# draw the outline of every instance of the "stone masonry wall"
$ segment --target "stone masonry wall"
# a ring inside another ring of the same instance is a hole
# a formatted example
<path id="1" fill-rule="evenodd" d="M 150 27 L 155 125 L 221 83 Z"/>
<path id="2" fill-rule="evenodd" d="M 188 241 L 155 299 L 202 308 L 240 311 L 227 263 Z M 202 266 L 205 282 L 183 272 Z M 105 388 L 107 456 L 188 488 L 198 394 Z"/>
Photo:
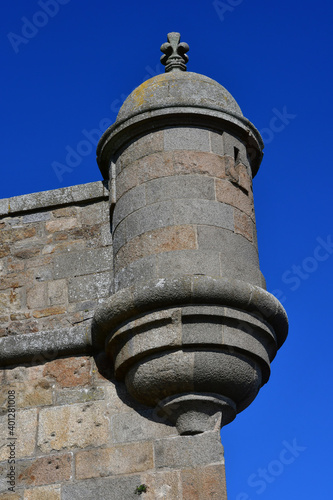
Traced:
<path id="1" fill-rule="evenodd" d="M 99 299 L 109 295 L 112 278 L 112 255 L 109 248 L 111 241 L 108 213 L 108 193 L 102 183 L 93 183 L 71 192 L 70 188 L 14 198 L 10 200 L 2 200 L 3 207 L 0 222 L 0 244 L 1 288 L 0 292 L 1 322 L 0 336 L 14 336 L 20 334 L 32 334 L 56 329 L 73 327 L 91 317 Z"/>
<path id="2" fill-rule="evenodd" d="M 218 432 L 209 432 L 196 436 L 177 436 L 174 427 L 158 421 L 147 407 L 140 407 L 128 398 L 124 387 L 120 384 L 105 378 L 100 374 L 93 359 L 88 356 L 78 356 L 58 359 L 34 366 L 22 366 L 8 369 L 2 373 L 1 415 L 0 484 L 0 500 L 27 500 L 84 500 L 103 499 L 114 500 L 138 498 L 134 491 L 141 485 L 147 485 L 147 491 L 141 497 L 149 500 L 162 499 L 168 500 L 189 499 L 225 498 L 225 482 L 223 452 Z M 16 391 L 16 419 L 15 434 L 17 438 L 15 452 L 16 482 L 15 493 L 8 493 L 8 437 L 6 406 L 7 390 Z"/>
<path id="3" fill-rule="evenodd" d="M 108 214 L 108 192 L 100 181 L 92 184 L 0 200 L 0 256 L 1 276 L 0 299 L 0 467 L 0 500 L 83 500 L 102 499 L 115 500 L 137 498 L 136 489 L 142 485 L 147 487 L 141 498 L 174 500 L 189 499 L 226 498 L 223 451 L 218 430 L 194 436 L 179 436 L 172 425 L 157 418 L 154 411 L 131 400 L 122 383 L 115 382 L 103 354 L 92 355 L 90 333 L 91 318 L 98 303 L 110 295 L 112 284 L 112 247 Z M 15 491 L 8 491 L 11 453 L 14 449 Z M 15 396 L 15 406 L 8 404 L 9 394 Z M 15 426 L 9 426 L 9 418 L 13 420 L 15 414 Z"/>

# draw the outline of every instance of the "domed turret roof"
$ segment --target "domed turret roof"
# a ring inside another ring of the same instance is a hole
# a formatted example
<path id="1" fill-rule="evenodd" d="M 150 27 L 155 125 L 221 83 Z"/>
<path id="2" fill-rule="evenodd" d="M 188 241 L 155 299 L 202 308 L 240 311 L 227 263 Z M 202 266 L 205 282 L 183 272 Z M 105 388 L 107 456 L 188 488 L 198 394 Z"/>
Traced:
<path id="1" fill-rule="evenodd" d="M 197 73 L 175 70 L 168 73 L 158 75 L 144 82 L 132 92 L 122 105 L 117 118 L 117 122 L 125 120 L 135 115 L 152 110 L 157 109 L 177 107 L 187 107 L 208 108 L 225 112 L 243 117 L 241 110 L 236 101 L 228 91 L 224 87 L 214 80 L 206 76 Z"/>
<path id="2" fill-rule="evenodd" d="M 257 173 L 262 157 L 263 142 L 259 133 L 250 121 L 244 117 L 241 110 L 233 96 L 220 84 L 207 76 L 187 71 L 186 64 L 188 60 L 186 53 L 189 49 L 186 43 L 180 43 L 180 34 L 172 31 L 168 36 L 168 41 L 161 46 L 162 56 L 161 61 L 165 66 L 165 73 L 156 76 L 144 82 L 132 92 L 123 104 L 118 114 L 116 122 L 108 128 L 101 138 L 97 147 L 97 161 L 105 179 L 109 177 L 109 164 L 110 151 L 116 152 L 135 136 L 146 133 L 158 128 L 188 125 L 202 127 L 211 127 L 213 120 L 216 128 L 218 123 L 221 130 L 228 130 L 240 137 L 244 142 L 252 158 L 251 165 L 253 176 Z"/>

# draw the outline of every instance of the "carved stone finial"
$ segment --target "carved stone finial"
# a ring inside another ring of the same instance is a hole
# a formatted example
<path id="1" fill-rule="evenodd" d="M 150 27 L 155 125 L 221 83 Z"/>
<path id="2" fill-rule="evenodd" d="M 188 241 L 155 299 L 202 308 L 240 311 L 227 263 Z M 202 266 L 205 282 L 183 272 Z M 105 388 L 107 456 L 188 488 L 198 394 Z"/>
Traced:
<path id="1" fill-rule="evenodd" d="M 180 43 L 180 34 L 176 32 L 172 32 L 167 34 L 168 41 L 161 46 L 160 50 L 165 54 L 161 56 L 160 60 L 163 65 L 165 65 L 165 72 L 169 72 L 175 70 L 187 71 L 186 64 L 188 61 L 188 57 L 185 53 L 189 51 L 189 47 L 187 43 Z"/>

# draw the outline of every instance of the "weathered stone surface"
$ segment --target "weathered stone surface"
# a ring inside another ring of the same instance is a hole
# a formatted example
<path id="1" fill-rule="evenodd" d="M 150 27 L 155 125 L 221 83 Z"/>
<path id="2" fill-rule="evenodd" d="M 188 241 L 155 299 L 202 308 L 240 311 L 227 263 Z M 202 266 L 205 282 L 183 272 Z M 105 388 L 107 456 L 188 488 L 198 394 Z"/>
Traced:
<path id="1" fill-rule="evenodd" d="M 19 288 L 31 283 L 33 279 L 33 272 L 29 270 L 21 273 L 17 274 L 12 273 L 7 276 L 3 277 L 0 281 L 0 289 L 2 290 L 6 290 Z M 11 294 L 16 294 L 15 290 L 11 290 Z"/>
<path id="2" fill-rule="evenodd" d="M 10 248 L 9 244 L 5 243 L 7 244 L 2 244 L 1 248 L 0 249 L 0 258 L 2 258 L 8 256 L 10 253 Z"/>
<path id="3" fill-rule="evenodd" d="M 225 350 L 222 352 L 211 350 L 196 350 L 194 357 L 193 382 L 193 391 L 203 393 L 215 393 L 220 394 L 234 402 L 238 413 L 246 408 L 254 399 L 257 395 L 259 390 L 263 384 L 263 378 L 259 363 L 259 360 L 251 358 L 249 354 L 251 351 L 250 346 L 245 355 L 235 352 L 230 357 L 230 350 Z"/>
<path id="4" fill-rule="evenodd" d="M 95 500 L 99 499 L 118 500 L 122 499 L 131 500 L 136 500 L 138 497 L 135 492 L 137 487 L 141 485 L 140 479 L 140 475 L 130 475 L 132 476 L 114 477 L 99 479 L 92 479 L 72 484 L 65 484 L 62 488 L 62 500 Z"/>
<path id="5" fill-rule="evenodd" d="M 1 292 L 0 293 L 0 309 L 1 313 L 19 310 L 21 306 L 20 298 L 20 294 L 15 289 L 11 289 Z"/>
<path id="6" fill-rule="evenodd" d="M 224 180 L 216 180 L 216 199 L 220 202 L 226 204 L 231 205 L 245 213 L 252 218 L 254 215 L 254 210 L 252 197 L 247 196 L 244 192 L 234 185 L 228 181 Z"/>
<path id="7" fill-rule="evenodd" d="M 234 159 L 227 156 L 221 157 L 208 152 L 191 151 L 183 150 L 184 151 L 162 152 L 147 156 L 131 164 L 122 172 L 117 176 L 117 195 L 118 199 L 126 192 L 132 188 L 142 183 L 155 179 L 178 175 L 198 174 L 207 175 L 222 179 L 226 178 L 226 168 L 228 172 L 234 165 Z M 236 178 L 239 179 L 238 173 Z"/>
<path id="8" fill-rule="evenodd" d="M 25 223 L 34 223 L 38 222 L 47 221 L 50 219 L 51 215 L 49 211 L 45 212 L 40 211 L 38 212 L 29 214 L 22 217 L 22 222 Z"/>
<path id="9" fill-rule="evenodd" d="M 54 307 L 49 307 L 39 310 L 34 310 L 32 314 L 34 318 L 42 318 L 55 315 L 63 314 L 67 311 L 65 306 L 52 306 Z"/>
<path id="10" fill-rule="evenodd" d="M 15 228 L 23 227 L 22 218 L 21 216 L 14 217 L 9 215 L 2 218 L 2 228 L 8 228 L 10 227 L 14 229 Z M 0 200 L 2 207 L 4 204 L 2 203 L 6 200 Z"/>
<path id="11" fill-rule="evenodd" d="M 129 392 L 139 401 L 150 406 L 155 406 L 162 400 L 167 397 L 177 394 L 189 393 L 195 390 L 193 380 L 193 373 L 195 356 L 194 352 L 184 350 L 180 348 L 177 350 L 166 350 L 161 357 L 159 352 L 152 355 L 143 363 L 132 366 L 126 375 L 126 385 Z"/>
<path id="12" fill-rule="evenodd" d="M 252 219 L 243 212 L 235 208 L 234 213 L 234 218 L 235 232 L 242 235 L 243 236 L 251 242 L 253 242 L 253 233 L 255 229 Z"/>
<path id="13" fill-rule="evenodd" d="M 34 193 L 2 200 L 0 215 L 5 214 L 11 214 L 24 211 L 40 209 L 41 207 L 44 211 L 47 206 L 48 207 L 60 205 L 86 200 L 91 200 L 108 197 L 108 192 L 102 181 L 96 182 L 48 191 Z"/>
<path id="14" fill-rule="evenodd" d="M 79 276 L 87 274 L 105 271 L 111 269 L 112 263 L 112 256 L 108 248 L 100 248 L 96 249 L 92 249 L 79 252 L 68 252 L 68 254 L 56 255 L 54 259 L 54 274 L 56 279 Z"/>
<path id="15" fill-rule="evenodd" d="M 173 160 L 172 162 L 173 152 L 158 152 L 142 158 L 127 166 L 125 170 L 119 173 L 117 177 L 117 200 L 126 192 L 133 187 L 149 180 L 170 175 L 173 175 Z"/>
<path id="16" fill-rule="evenodd" d="M 40 381 L 43 377 L 42 375 L 43 367 L 39 366 L 18 366 L 10 368 L 6 368 L 5 373 L 6 371 L 6 380 L 9 385 L 13 384 L 28 383 L 32 383 Z"/>
<path id="17" fill-rule="evenodd" d="M 99 298 L 105 297 L 110 295 L 110 290 L 112 282 L 112 276 L 110 272 L 103 273 L 98 273 L 86 276 L 75 277 L 68 280 L 68 294 L 70 302 L 76 302 L 90 299 Z"/>
<path id="18" fill-rule="evenodd" d="M 19 259 L 29 259 L 38 256 L 40 253 L 40 249 L 38 248 L 26 248 L 18 251 L 13 252 L 13 256 Z"/>
<path id="19" fill-rule="evenodd" d="M 37 409 L 30 409 L 28 410 L 20 410 L 16 411 L 15 422 L 15 437 L 17 438 L 15 444 L 15 454 L 17 459 L 24 457 L 28 457 L 33 455 L 35 450 L 36 440 L 37 416 Z M 10 437 L 8 434 L 8 417 L 6 413 L 4 416 L 0 417 L 1 421 L 0 431 L 1 435 L 0 461 L 7 461 L 9 457 L 8 438 Z"/>
<path id="20" fill-rule="evenodd" d="M 223 140 L 224 154 L 231 157 L 237 161 L 241 161 L 244 163 L 248 163 L 247 159 L 247 155 L 245 145 L 236 135 L 227 131 L 224 131 L 222 136 Z"/>
<path id="21" fill-rule="evenodd" d="M 67 280 L 63 279 L 52 281 L 48 283 L 47 292 L 48 302 L 50 306 L 57 305 L 67 303 L 68 294 L 67 287 Z"/>
<path id="22" fill-rule="evenodd" d="M 110 343 L 111 350 L 113 341 L 117 341 L 115 338 L 126 337 L 127 341 L 123 340 L 123 345 L 118 352 L 114 365 L 115 371 L 118 377 L 130 359 L 148 352 L 152 353 L 158 351 L 172 349 L 181 345 L 180 309 L 167 309 L 169 310 L 155 312 L 129 323 L 118 329 Z M 136 330 L 147 329 L 148 323 L 150 326 L 147 333 L 143 331 L 142 333 L 134 336 L 127 334 Z"/>
<path id="23" fill-rule="evenodd" d="M 226 178 L 226 166 L 230 165 L 232 161 L 229 157 L 221 157 L 211 153 L 195 151 L 197 152 L 187 151 L 175 151 L 173 157 L 173 166 L 175 174 L 182 174 L 180 175 L 195 173 L 207 175 L 218 178 Z"/>
<path id="24" fill-rule="evenodd" d="M 18 313 L 14 313 L 10 314 L 10 319 L 13 321 L 17 321 L 24 320 L 30 317 L 31 315 L 30 313 L 26 313 L 20 312 Z"/>
<path id="25" fill-rule="evenodd" d="M 128 413 L 132 411 L 134 406 L 136 411 L 147 411 L 147 407 L 139 403 L 132 398 L 128 393 L 125 386 L 122 382 L 117 382 L 117 386 L 108 379 L 102 379 L 102 374 L 98 372 L 98 380 L 100 384 L 103 380 L 105 383 L 104 387 L 105 397 L 105 401 L 107 406 L 108 412 L 112 416 L 118 413 Z M 108 362 L 108 358 L 106 358 L 107 368 L 110 368 L 110 363 Z M 113 367 L 112 370 L 113 373 Z"/>
<path id="26" fill-rule="evenodd" d="M 126 287 L 131 286 L 138 282 L 142 283 L 144 280 L 150 279 L 157 278 L 157 255 L 149 255 L 151 256 L 144 257 L 127 265 L 126 267 L 119 269 L 115 276 L 114 281 L 114 286 L 115 292 L 119 290 Z"/>
<path id="27" fill-rule="evenodd" d="M 250 169 L 241 163 L 236 164 L 236 169 L 239 175 L 239 177 L 238 182 L 240 187 L 247 193 L 252 196 L 253 196 L 252 189 L 252 180 L 251 178 Z"/>
<path id="28" fill-rule="evenodd" d="M 223 134 L 218 132 L 212 131 L 209 132 L 210 136 L 210 148 L 211 152 L 216 154 L 217 155 L 223 156 L 224 152 L 223 141 Z"/>
<path id="29" fill-rule="evenodd" d="M 105 393 L 103 389 L 99 387 L 91 387 L 87 388 L 71 389 L 66 389 L 58 390 L 56 393 L 55 405 L 61 405 L 77 403 L 86 403 L 86 402 L 102 400 L 105 398 Z"/>
<path id="30" fill-rule="evenodd" d="M 25 264 L 27 269 L 39 267 L 38 271 L 34 271 L 37 273 L 39 272 L 41 267 L 47 268 L 46 267 L 46 266 L 52 263 L 52 259 L 53 257 L 49 255 L 45 256 L 39 256 L 38 258 L 30 259 Z"/>
<path id="31" fill-rule="evenodd" d="M 69 206 L 67 207 L 59 208 L 52 211 L 52 215 L 57 218 L 60 217 L 71 217 L 76 215 L 77 213 L 77 208 L 75 207 Z"/>
<path id="32" fill-rule="evenodd" d="M 28 308 L 32 309 L 36 308 L 40 308 L 47 305 L 47 284 L 45 283 L 39 283 L 34 286 L 28 289 L 27 292 L 27 304 Z"/>
<path id="33" fill-rule="evenodd" d="M 139 210 L 129 216 L 126 221 L 127 225 L 127 241 L 143 233 L 172 225 L 179 226 L 194 224 L 207 224 L 232 230 L 234 229 L 233 210 L 229 205 L 208 200 L 184 199 L 174 199 L 176 200 L 165 201 L 153 204 Z"/>
<path id="34" fill-rule="evenodd" d="M 147 155 L 163 150 L 163 131 L 158 131 L 156 132 L 148 133 L 141 137 L 137 139 L 132 141 L 122 154 L 121 159 L 117 161 L 117 175 L 119 174 L 118 169 L 124 169 L 128 165 L 133 162 Z"/>
<path id="35" fill-rule="evenodd" d="M 7 272 L 10 273 L 14 272 L 13 273 L 21 271 L 23 271 L 26 265 L 28 269 L 28 263 L 30 263 L 32 259 L 29 261 L 25 262 L 18 259 L 12 258 L 13 257 L 8 257 L 7 262 Z"/>
<path id="36" fill-rule="evenodd" d="M 180 471 L 172 470 L 174 471 L 159 471 L 153 470 L 153 471 L 145 473 L 141 475 L 141 483 L 147 485 L 147 491 L 144 495 L 144 499 L 147 500 L 186 500 L 187 497 L 183 496 L 182 492 L 180 476 Z"/>
<path id="37" fill-rule="evenodd" d="M 87 479 L 95 477 L 103 477 L 111 475 L 136 473 L 147 470 L 152 469 L 154 465 L 153 460 L 153 446 L 151 442 L 141 442 L 132 444 L 117 445 L 110 448 L 106 448 L 95 450 L 91 450 L 77 453 L 76 458 L 76 479 Z"/>
<path id="38" fill-rule="evenodd" d="M 145 187 L 144 185 L 140 185 L 134 188 L 124 194 L 117 202 L 114 212 L 112 221 L 114 229 L 118 224 L 118 223 L 131 213 L 145 206 L 146 202 Z"/>
<path id="39" fill-rule="evenodd" d="M 237 103 L 230 93 L 217 82 L 207 76 L 187 71 L 171 71 L 171 72 L 160 74 L 142 84 L 133 91 L 124 103 L 118 115 L 117 121 L 128 119 L 134 115 L 158 108 L 162 109 L 171 107 L 184 109 L 194 107 L 197 114 L 199 108 L 201 112 L 207 111 L 211 108 L 232 113 L 232 115 L 242 116 L 241 110 Z"/>
<path id="40" fill-rule="evenodd" d="M 259 287 L 255 287 L 242 281 L 225 278 L 218 279 L 206 276 L 184 276 L 176 278 L 152 280 L 147 282 L 144 287 L 140 284 L 121 291 L 113 296 L 101 307 L 95 312 L 95 327 L 102 324 L 108 329 L 114 329 L 121 322 L 141 312 L 148 312 L 153 302 L 155 307 L 162 307 L 192 303 L 211 304 L 223 304 L 253 312 L 253 314 L 262 313 L 276 331 L 279 346 L 284 342 L 287 334 L 288 324 L 284 309 L 275 297 Z"/>
<path id="41" fill-rule="evenodd" d="M 223 448 L 220 439 L 219 432 L 208 432 L 193 436 L 179 436 L 156 440 L 154 444 L 155 452 L 155 464 L 156 468 L 189 468 L 214 463 L 224 463 L 223 454 Z"/>
<path id="42" fill-rule="evenodd" d="M 2 493 L 5 492 L 4 495 L 7 495 L 8 491 L 8 487 L 6 475 L 8 473 L 7 462 L 2 462 L 4 463 L 0 463 L 0 499 Z M 6 496 L 5 499 L 8 500 L 8 496 Z"/>
<path id="43" fill-rule="evenodd" d="M 145 183 L 147 204 L 149 204 L 171 199 L 207 199 L 214 200 L 215 198 L 214 179 L 205 176 L 197 175 L 177 175 L 179 176 L 165 177 Z"/>
<path id="44" fill-rule="evenodd" d="M 122 443 L 134 441 L 143 441 L 163 436 L 175 435 L 177 432 L 173 426 L 162 421 L 154 421 L 153 416 L 153 410 L 146 410 L 147 418 L 138 414 L 133 412 L 125 413 L 120 413 L 113 416 L 111 420 L 112 438 L 113 442 L 118 443 Z"/>
<path id="45" fill-rule="evenodd" d="M 24 227 L 22 228 L 11 228 L 6 230 L 2 230 L 0 233 L 0 243 L 12 242 L 16 242 L 20 240 L 32 238 L 33 237 L 37 234 L 36 227 Z"/>
<path id="46" fill-rule="evenodd" d="M 201 250 L 181 250 L 179 251 L 165 252 L 157 255 L 157 274 L 159 278 L 187 275 L 197 275 L 220 276 L 220 261 L 219 256 L 216 252 Z"/>
<path id="47" fill-rule="evenodd" d="M 69 231 L 65 232 L 66 231 L 61 231 L 54 234 L 48 235 L 47 240 L 47 242 L 54 241 L 68 241 Z"/>
<path id="48" fill-rule="evenodd" d="M 174 218 L 173 201 L 165 201 L 163 202 L 153 204 L 138 210 L 128 216 L 126 220 L 127 236 L 127 241 L 139 235 L 149 231 L 173 225 L 174 223 Z"/>
<path id="49" fill-rule="evenodd" d="M 43 377 L 51 377 L 60 387 L 74 387 L 87 385 L 91 380 L 91 365 L 89 357 L 77 357 L 79 358 L 69 357 L 71 358 L 57 359 L 46 364 L 43 371 Z"/>
<path id="50" fill-rule="evenodd" d="M 78 240 L 76 241 L 63 241 L 59 243 L 55 243 L 49 244 L 44 246 L 42 250 L 42 255 L 45 255 L 57 253 L 79 251 L 84 249 L 87 243 L 83 240 Z M 67 240 L 68 234 L 64 235 L 64 233 L 58 233 L 58 238 L 61 237 Z"/>
<path id="51" fill-rule="evenodd" d="M 5 406 L 7 395 L 7 389 L 16 391 L 16 409 L 27 408 L 32 408 L 41 406 L 52 405 L 53 399 L 51 386 L 49 382 L 42 378 L 39 380 L 30 379 L 28 374 L 25 375 L 25 380 L 18 381 L 12 378 L 8 370 L 4 372 L 3 381 L 2 380 L 3 391 L 0 395 L 0 407 L 6 408 Z"/>
<path id="52" fill-rule="evenodd" d="M 227 229 L 234 230 L 233 212 L 232 208 L 225 204 L 207 200 L 194 200 L 174 200 L 174 223 L 179 225 L 190 224 L 204 224 Z"/>
<path id="53" fill-rule="evenodd" d="M 90 320 L 76 326 L 69 328 L 67 320 L 64 320 L 66 327 L 59 328 L 59 316 L 55 316 L 56 322 L 46 325 L 48 328 L 47 335 L 45 332 L 5 337 L 0 339 L 0 361 L 2 365 L 12 365 L 16 363 L 27 362 L 34 364 L 39 363 L 44 363 L 48 361 L 53 360 L 58 356 L 65 355 L 75 355 L 89 352 L 91 344 Z"/>
<path id="54" fill-rule="evenodd" d="M 84 448 L 88 446 L 99 446 L 105 444 L 108 438 L 108 421 L 106 408 L 104 402 L 89 402 L 89 403 L 41 409 L 39 416 L 38 445 L 43 453 L 47 453 L 56 450 L 75 448 Z"/>
<path id="55" fill-rule="evenodd" d="M 239 183 L 239 171 L 237 167 L 236 161 L 232 158 L 228 156 L 224 158 L 230 158 L 230 163 L 226 167 L 226 176 L 227 180 L 231 182 L 236 188 Z"/>
<path id="56" fill-rule="evenodd" d="M 81 207 L 79 219 L 83 226 L 93 226 L 96 224 L 100 224 L 108 220 L 108 201 L 101 201 L 97 203 L 90 203 Z"/>
<path id="57" fill-rule="evenodd" d="M 225 475 L 224 465 L 213 465 L 205 467 L 198 467 L 191 469 L 182 470 L 181 473 L 182 493 L 184 499 L 199 500 L 204 500 L 217 499 L 226 500 L 227 498 Z"/>
<path id="58" fill-rule="evenodd" d="M 20 461 L 17 465 L 18 479 L 18 486 L 26 485 L 27 486 L 32 486 L 47 485 L 55 483 L 61 483 L 70 480 L 72 476 L 72 462 L 73 458 L 72 453 L 51 455 L 33 459 Z"/>
<path id="59" fill-rule="evenodd" d="M 100 230 L 101 234 L 101 242 L 103 246 L 107 246 L 112 245 L 112 236 L 111 231 L 110 224 L 109 222 L 101 226 Z"/>
<path id="60" fill-rule="evenodd" d="M 87 226 L 87 225 L 80 227 L 73 228 L 66 232 L 66 233 L 70 239 L 77 240 L 85 240 L 87 246 L 91 245 L 91 241 L 89 240 L 94 240 L 98 241 L 99 237 L 99 226 L 96 224 L 92 226 Z M 61 232 L 57 234 L 63 236 L 63 234 L 65 233 Z M 97 242 L 95 246 L 99 246 L 99 241 L 97 245 Z M 54 239 L 56 239 L 56 236 L 54 236 Z"/>
<path id="61" fill-rule="evenodd" d="M 127 239 L 127 220 L 125 219 L 124 221 L 120 222 L 113 232 L 113 249 L 114 255 L 116 255 L 120 248 L 126 243 Z"/>
<path id="62" fill-rule="evenodd" d="M 154 254 L 176 250 L 189 249 L 197 249 L 196 232 L 194 228 L 190 226 L 182 226 L 180 225 L 153 230 L 134 238 L 121 248 L 118 253 L 115 260 L 115 268 L 116 270 L 144 257 Z"/>
<path id="63" fill-rule="evenodd" d="M 262 285 L 257 249 L 252 243 L 242 236 L 222 229 L 217 227 L 205 225 L 198 227 L 198 244 L 199 250 L 208 250 L 218 252 L 220 256 L 221 270 L 221 277 L 227 277 L 240 280 L 247 281 L 258 286 Z"/>
<path id="64" fill-rule="evenodd" d="M 166 151 L 173 150 L 190 150 L 203 151 L 210 152 L 209 130 L 201 129 L 193 127 L 169 127 L 164 132 L 164 148 Z"/>
<path id="65" fill-rule="evenodd" d="M 0 500 L 22 500 L 23 498 L 23 491 L 15 493 L 0 493 Z"/>
<path id="66" fill-rule="evenodd" d="M 68 311 L 73 312 L 80 312 L 85 311 L 83 312 L 88 313 L 89 311 L 93 311 L 97 308 L 98 303 L 97 299 L 93 300 L 81 301 L 74 303 L 70 303 L 68 306 Z"/>
<path id="67" fill-rule="evenodd" d="M 16 336 L 21 334 L 25 335 L 31 333 L 38 332 L 39 329 L 37 321 L 33 320 L 33 321 L 29 320 L 27 321 L 21 321 L 23 322 L 16 321 L 10 322 L 6 327 L 6 335 L 14 335 Z"/>
<path id="68" fill-rule="evenodd" d="M 192 344 L 211 344 L 222 345 L 222 333 L 223 329 L 222 324 L 216 322 L 216 318 L 209 323 L 206 316 L 205 318 L 205 312 L 203 309 L 202 314 L 202 322 L 200 322 L 200 316 L 195 318 L 191 318 L 186 321 L 186 317 L 183 321 L 182 330 L 182 338 L 183 344 L 187 345 Z"/>
<path id="69" fill-rule="evenodd" d="M 29 489 L 25 489 L 24 494 L 24 500 L 61 500 L 61 485 L 53 485 L 51 486 L 42 486 L 34 488 Z"/>

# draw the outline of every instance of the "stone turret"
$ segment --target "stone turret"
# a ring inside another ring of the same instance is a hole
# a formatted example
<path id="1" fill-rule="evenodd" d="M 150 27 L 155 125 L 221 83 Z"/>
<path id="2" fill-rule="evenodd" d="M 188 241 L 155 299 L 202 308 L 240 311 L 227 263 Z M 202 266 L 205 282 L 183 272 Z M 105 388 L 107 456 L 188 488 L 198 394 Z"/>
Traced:
<path id="1" fill-rule="evenodd" d="M 243 115 L 236 101 L 224 87 L 206 76 L 186 71 L 188 45 L 180 42 L 179 33 L 170 33 L 161 48 L 166 72 L 145 82 L 133 91 L 120 109 L 116 122 L 102 136 L 97 149 L 98 164 L 104 178 L 109 181 L 112 222 L 114 277 L 114 292 L 105 304 L 96 311 L 93 326 L 93 342 L 96 350 L 105 349 L 113 365 L 116 378 L 125 381 L 128 392 L 139 402 L 152 407 L 176 425 L 180 434 L 197 434 L 229 423 L 254 400 L 259 390 L 269 379 L 271 362 L 286 338 L 288 327 L 286 313 L 277 299 L 265 290 L 265 282 L 259 267 L 252 185 L 262 159 L 263 142 L 258 131 Z"/>

